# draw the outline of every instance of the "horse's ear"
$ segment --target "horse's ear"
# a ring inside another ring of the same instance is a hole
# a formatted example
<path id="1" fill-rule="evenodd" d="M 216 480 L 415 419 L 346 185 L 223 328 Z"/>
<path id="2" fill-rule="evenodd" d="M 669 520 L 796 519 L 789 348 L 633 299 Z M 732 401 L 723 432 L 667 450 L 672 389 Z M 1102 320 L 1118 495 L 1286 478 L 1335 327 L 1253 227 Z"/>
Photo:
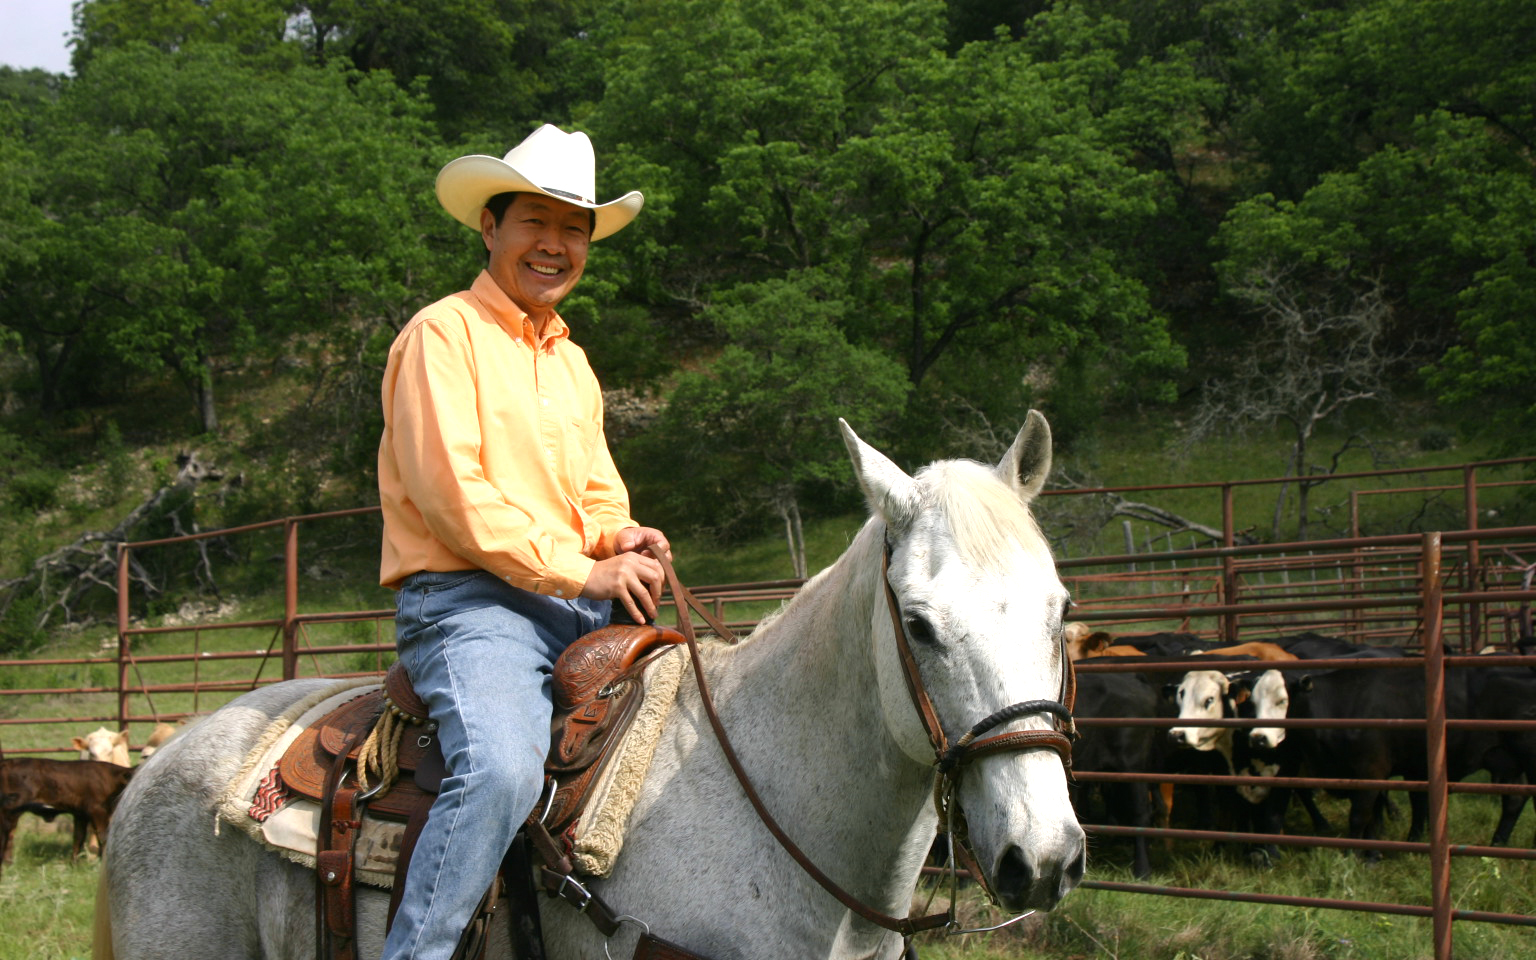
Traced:
<path id="1" fill-rule="evenodd" d="M 905 527 L 916 516 L 917 496 L 914 481 L 890 460 L 858 437 L 844 419 L 838 419 L 844 441 L 849 451 L 858 481 L 873 511 L 881 516 L 890 527 L 897 529 Z"/>
<path id="2" fill-rule="evenodd" d="M 1043 488 L 1051 469 L 1052 457 L 1050 428 L 1045 418 L 1039 411 L 1031 409 L 1021 430 L 997 467 L 998 475 L 1017 490 L 1021 498 L 1027 502 L 1035 498 Z"/>

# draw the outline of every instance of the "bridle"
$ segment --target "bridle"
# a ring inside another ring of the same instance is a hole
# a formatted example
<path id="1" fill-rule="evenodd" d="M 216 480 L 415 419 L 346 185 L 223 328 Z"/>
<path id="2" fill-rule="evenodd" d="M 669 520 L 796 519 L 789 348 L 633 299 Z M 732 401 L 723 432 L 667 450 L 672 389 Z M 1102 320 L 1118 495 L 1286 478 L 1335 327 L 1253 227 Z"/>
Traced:
<path id="1" fill-rule="evenodd" d="M 704 711 L 728 763 L 761 821 L 782 847 L 807 874 L 847 908 L 869 922 L 910 939 L 917 932 L 945 927 L 962 933 L 955 917 L 956 851 L 960 852 L 976 882 L 995 900 L 964 841 L 963 819 L 956 801 L 960 778 L 969 762 L 989 754 L 1045 747 L 1057 751 L 1069 778 L 1071 774 L 1071 742 L 1076 736 L 1072 713 L 1075 696 L 1075 674 L 1067 654 L 1065 637 L 1058 631 L 1062 677 L 1059 701 L 1033 700 L 1008 705 L 978 722 L 952 744 L 947 740 L 912 653 L 888 574 L 891 548 L 887 540 L 882 558 L 881 578 L 907 688 L 935 752 L 935 804 L 942 830 L 949 834 L 951 889 L 949 910 L 928 916 L 899 918 L 882 913 L 856 899 L 818 868 L 781 828 L 762 801 L 735 752 L 716 711 L 703 668 L 688 608 L 692 607 L 725 642 L 736 643 L 737 637 L 680 583 L 669 561 L 658 557 L 675 600 L 679 631 L 685 636 Z M 1018 718 L 1043 713 L 1053 717 L 1053 729 L 1008 732 L 978 740 L 984 733 Z"/>

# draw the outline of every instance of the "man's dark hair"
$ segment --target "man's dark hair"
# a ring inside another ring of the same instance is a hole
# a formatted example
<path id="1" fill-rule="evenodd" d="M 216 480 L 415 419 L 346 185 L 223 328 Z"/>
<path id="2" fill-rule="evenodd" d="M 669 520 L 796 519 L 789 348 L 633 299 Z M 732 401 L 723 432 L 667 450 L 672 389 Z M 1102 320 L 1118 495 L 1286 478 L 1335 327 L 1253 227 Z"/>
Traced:
<path id="1" fill-rule="evenodd" d="M 499 227 L 506 210 L 520 193 L 529 193 L 525 191 L 511 191 L 496 194 L 486 201 L 485 206 L 492 213 L 496 225 Z M 589 209 L 589 233 L 595 229 L 595 211 Z M 539 194 L 528 194 L 535 196 L 543 196 Z"/>

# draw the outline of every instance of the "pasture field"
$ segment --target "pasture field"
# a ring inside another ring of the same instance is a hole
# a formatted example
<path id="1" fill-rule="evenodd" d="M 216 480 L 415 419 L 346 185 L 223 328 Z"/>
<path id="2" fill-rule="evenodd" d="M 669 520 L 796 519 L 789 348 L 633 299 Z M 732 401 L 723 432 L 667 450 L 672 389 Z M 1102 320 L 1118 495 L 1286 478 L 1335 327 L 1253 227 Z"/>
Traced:
<path id="1" fill-rule="evenodd" d="M 949 938 L 928 935 L 918 944 L 924 960 L 1353 960 L 1416 960 L 1432 957 L 1430 921 L 1386 915 L 1172 898 L 1083 889 L 1072 894 L 1057 911 L 998 932 Z M 85 960 L 89 957 L 97 862 L 86 860 L 70 865 L 68 818 L 49 825 L 28 815 L 18 830 L 15 861 L 0 874 L 0 960 Z M 1155 850 L 1153 884 L 1385 902 L 1428 903 L 1428 863 L 1418 856 L 1389 856 L 1373 866 L 1341 851 L 1291 849 L 1268 868 L 1253 867 L 1241 851 L 1185 843 L 1173 851 Z M 1453 894 L 1457 908 L 1536 915 L 1536 863 L 1459 857 L 1453 863 Z M 1458 960 L 1521 960 L 1536 954 L 1536 929 L 1458 922 L 1453 929 Z M 1495 802 L 1485 797 L 1459 797 L 1452 807 L 1452 836 L 1486 839 L 1496 818 Z M 1089 879 L 1131 881 L 1124 844 L 1096 841 Z M 970 889 L 962 889 L 961 918 L 970 926 L 985 926 L 1002 921 Z M 1321 805 L 1330 819 L 1340 823 L 1344 810 L 1340 800 L 1325 799 Z M 1387 830 L 1396 839 L 1405 827 L 1406 808 Z M 919 891 L 915 909 L 932 909 L 927 888 Z M 1516 835 L 1528 840 L 1535 825 L 1527 818 Z"/>

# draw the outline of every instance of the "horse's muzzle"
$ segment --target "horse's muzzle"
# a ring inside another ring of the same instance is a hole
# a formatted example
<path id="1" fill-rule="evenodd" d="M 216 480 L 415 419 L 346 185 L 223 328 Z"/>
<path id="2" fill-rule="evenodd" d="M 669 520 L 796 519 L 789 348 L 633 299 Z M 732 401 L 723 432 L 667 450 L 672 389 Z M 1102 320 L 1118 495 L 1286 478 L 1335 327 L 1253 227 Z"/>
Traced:
<path id="1" fill-rule="evenodd" d="M 1008 911 L 1051 910 L 1083 879 L 1086 867 L 1086 846 L 1083 832 L 1074 825 L 1073 836 L 1063 837 L 1055 849 L 1038 852 L 1033 856 L 1011 844 L 1000 857 L 994 871 L 993 891 L 1002 907 Z"/>

